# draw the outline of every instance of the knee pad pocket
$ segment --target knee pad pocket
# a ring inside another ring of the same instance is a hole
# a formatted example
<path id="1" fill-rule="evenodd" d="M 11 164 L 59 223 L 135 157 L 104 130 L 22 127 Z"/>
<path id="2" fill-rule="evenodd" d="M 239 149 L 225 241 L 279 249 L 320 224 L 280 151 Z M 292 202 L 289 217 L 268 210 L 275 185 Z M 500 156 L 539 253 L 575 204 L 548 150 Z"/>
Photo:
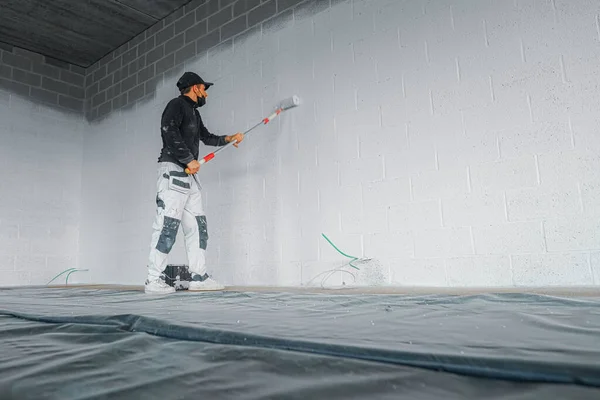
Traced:
<path id="1" fill-rule="evenodd" d="M 165 216 L 164 219 L 163 228 L 157 244 L 156 249 L 162 253 L 169 254 L 175 242 L 176 237 L 180 224 L 180 220 L 173 218 Z"/>
<path id="2" fill-rule="evenodd" d="M 207 221 L 206 216 L 196 216 L 197 224 L 198 222 L 199 234 L 199 247 L 202 249 L 206 250 L 207 246 L 208 237 L 207 226 Z"/>

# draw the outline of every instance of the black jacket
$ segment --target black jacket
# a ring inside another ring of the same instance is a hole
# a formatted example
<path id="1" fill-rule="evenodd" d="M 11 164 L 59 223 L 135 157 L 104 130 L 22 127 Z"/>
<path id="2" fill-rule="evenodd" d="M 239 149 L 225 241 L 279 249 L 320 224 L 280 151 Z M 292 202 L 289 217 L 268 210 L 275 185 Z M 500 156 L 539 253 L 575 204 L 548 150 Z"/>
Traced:
<path id="1" fill-rule="evenodd" d="M 197 109 L 197 104 L 186 96 L 182 95 L 171 100 L 164 109 L 161 119 L 161 133 L 163 146 L 158 161 L 161 162 L 172 162 L 184 168 L 194 159 L 199 160 L 199 141 L 201 140 L 205 145 L 214 146 L 222 146 L 226 144 L 225 140 L 225 136 L 218 136 L 213 134 L 208 131 L 203 122 Z"/>

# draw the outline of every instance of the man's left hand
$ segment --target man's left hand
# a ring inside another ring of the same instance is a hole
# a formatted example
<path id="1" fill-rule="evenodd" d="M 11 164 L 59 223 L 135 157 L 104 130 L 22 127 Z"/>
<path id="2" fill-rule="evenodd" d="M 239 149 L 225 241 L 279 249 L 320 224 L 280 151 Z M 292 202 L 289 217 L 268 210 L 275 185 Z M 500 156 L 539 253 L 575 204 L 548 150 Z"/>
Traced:
<path id="1" fill-rule="evenodd" d="M 237 147 L 239 146 L 239 143 L 243 142 L 244 136 L 243 134 L 238 132 L 235 135 L 229 136 L 226 137 L 226 142 L 230 142 L 235 141 L 234 146 Z"/>

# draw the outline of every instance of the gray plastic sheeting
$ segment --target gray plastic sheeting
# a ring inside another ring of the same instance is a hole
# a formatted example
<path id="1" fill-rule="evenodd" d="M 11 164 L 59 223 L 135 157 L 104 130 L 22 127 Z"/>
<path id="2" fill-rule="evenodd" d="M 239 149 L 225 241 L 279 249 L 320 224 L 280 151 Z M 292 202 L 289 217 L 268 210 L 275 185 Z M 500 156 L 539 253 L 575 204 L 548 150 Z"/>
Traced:
<path id="1" fill-rule="evenodd" d="M 141 292 L 83 288 L 71 289 L 23 288 L 0 290 L 0 399 L 102 399 L 174 399 L 197 398 L 222 399 L 434 399 L 443 398 L 490 399 L 600 399 L 600 298 L 565 298 L 520 294 L 452 296 L 361 295 L 227 292 L 191 293 L 180 292 L 167 296 L 149 296 Z"/>

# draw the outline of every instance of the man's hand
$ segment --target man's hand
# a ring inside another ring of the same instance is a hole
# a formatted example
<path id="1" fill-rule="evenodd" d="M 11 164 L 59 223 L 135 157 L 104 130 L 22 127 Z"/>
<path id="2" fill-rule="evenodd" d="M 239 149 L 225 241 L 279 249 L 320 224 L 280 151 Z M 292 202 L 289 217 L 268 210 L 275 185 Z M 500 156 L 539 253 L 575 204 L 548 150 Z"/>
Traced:
<path id="1" fill-rule="evenodd" d="M 200 163 L 196 160 L 194 160 L 187 164 L 188 169 L 187 167 L 186 172 L 189 174 L 195 174 L 199 171 L 200 167 Z"/>
<path id="2" fill-rule="evenodd" d="M 227 143 L 234 141 L 238 142 L 233 145 L 237 148 L 244 138 L 244 136 L 243 134 L 238 132 L 234 135 L 230 136 L 226 136 L 225 140 L 226 140 Z"/>

